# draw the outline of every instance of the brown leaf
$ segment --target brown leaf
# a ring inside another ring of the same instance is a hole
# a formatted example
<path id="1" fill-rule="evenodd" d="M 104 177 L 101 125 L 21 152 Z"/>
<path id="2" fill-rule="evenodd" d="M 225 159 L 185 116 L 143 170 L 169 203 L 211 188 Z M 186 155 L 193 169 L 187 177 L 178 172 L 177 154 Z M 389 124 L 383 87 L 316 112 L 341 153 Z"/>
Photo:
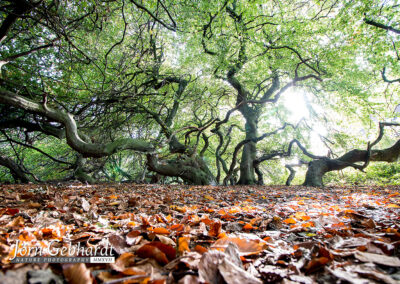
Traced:
<path id="1" fill-rule="evenodd" d="M 119 257 L 116 259 L 115 263 L 111 263 L 110 266 L 116 271 L 121 272 L 125 270 L 126 268 L 131 266 L 135 264 L 135 256 L 133 253 L 127 252 L 125 253 L 124 253 Z"/>
<path id="2" fill-rule="evenodd" d="M 154 259 L 159 263 L 163 265 L 167 264 L 169 262 L 167 257 L 166 254 L 156 247 L 152 245 L 146 244 L 139 248 L 136 252 L 137 255 L 142 258 L 150 258 Z"/>
<path id="3" fill-rule="evenodd" d="M 176 258 L 176 252 L 175 248 L 171 246 L 158 241 L 157 241 L 146 244 L 149 245 L 154 246 L 161 250 L 167 257 L 170 261 Z"/>
<path id="4" fill-rule="evenodd" d="M 24 218 L 22 216 L 18 216 L 6 225 L 7 228 L 11 228 L 15 230 L 19 230 L 17 229 L 24 227 Z"/>
<path id="5" fill-rule="evenodd" d="M 261 284 L 262 282 L 247 272 L 243 269 L 237 266 L 230 261 L 228 256 L 224 253 L 216 250 L 211 250 L 203 255 L 200 261 L 199 266 L 199 277 L 200 281 L 207 282 L 214 284 L 230 283 L 253 284 Z"/>
<path id="6" fill-rule="evenodd" d="M 364 264 L 362 265 L 357 265 L 347 266 L 346 265 L 345 270 L 350 272 L 354 272 L 361 276 L 369 278 L 375 280 L 379 281 L 380 283 L 393 284 L 399 283 L 395 280 L 389 276 L 381 272 L 376 269 L 374 264 Z"/>
<path id="7" fill-rule="evenodd" d="M 260 253 L 266 246 L 265 242 L 261 240 L 257 239 L 249 239 L 234 237 L 225 237 L 227 238 L 222 238 L 216 241 L 212 246 L 212 248 L 220 248 L 225 249 L 228 245 L 231 242 L 237 245 L 241 256 L 256 254 Z"/>
<path id="8" fill-rule="evenodd" d="M 313 259 L 307 264 L 305 268 L 305 272 L 308 274 L 312 273 L 322 268 L 328 263 L 330 262 L 330 259 L 326 257 L 319 257 Z"/>
<path id="9" fill-rule="evenodd" d="M 364 279 L 360 279 L 357 274 L 345 271 L 342 269 L 330 269 L 329 267 L 325 268 L 332 274 L 339 279 L 352 284 L 361 284 L 370 283 Z"/>
<path id="10" fill-rule="evenodd" d="M 5 211 L 6 214 L 13 216 L 18 213 L 20 212 L 20 210 L 16 208 L 7 208 Z"/>
<path id="11" fill-rule="evenodd" d="M 140 235 L 141 233 L 142 232 L 135 230 L 133 231 L 132 231 L 126 235 L 126 243 L 131 246 L 132 245 L 136 245 L 140 243 L 140 241 L 144 238 Z"/>
<path id="12" fill-rule="evenodd" d="M 109 241 L 110 243 L 113 247 L 115 251 L 119 254 L 121 254 L 127 251 L 129 248 L 127 244 L 124 239 L 121 236 L 117 235 L 112 235 L 109 237 Z"/>
<path id="13" fill-rule="evenodd" d="M 63 266 L 63 273 L 65 277 L 68 281 L 68 283 L 75 284 L 90 284 L 93 282 L 91 276 L 90 270 L 88 269 L 84 263 L 77 263 L 79 264 L 66 265 L 65 268 Z"/>
<path id="14" fill-rule="evenodd" d="M 394 257 L 383 255 L 365 252 L 356 251 L 355 253 L 355 257 L 359 260 L 363 262 L 371 262 L 388 266 L 395 267 L 400 267 L 400 260 L 398 257 Z"/>
<path id="15" fill-rule="evenodd" d="M 40 208 L 41 206 L 42 205 L 36 202 L 30 202 L 28 205 L 29 208 Z"/>
<path id="16" fill-rule="evenodd" d="M 210 224 L 210 229 L 208 233 L 208 235 L 212 237 L 216 237 L 221 233 L 221 229 L 222 225 L 220 221 L 215 221 Z"/>

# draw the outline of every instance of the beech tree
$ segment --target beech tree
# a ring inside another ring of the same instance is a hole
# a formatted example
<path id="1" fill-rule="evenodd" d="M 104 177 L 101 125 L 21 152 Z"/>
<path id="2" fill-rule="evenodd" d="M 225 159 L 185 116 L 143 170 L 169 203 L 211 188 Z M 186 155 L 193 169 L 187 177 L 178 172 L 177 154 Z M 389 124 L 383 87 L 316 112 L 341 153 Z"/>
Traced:
<path id="1" fill-rule="evenodd" d="M 296 165 L 308 165 L 304 185 L 322 186 L 325 173 L 350 167 L 364 171 L 371 161 L 397 161 L 399 146 L 384 135 L 384 128 L 395 128 L 395 122 L 387 121 L 395 108 L 387 108 L 398 100 L 398 27 L 397 4 L 356 1 L 349 3 L 338 1 L 246 1 L 236 0 L 214 1 L 139 1 L 135 0 L 87 1 L 20 0 L 4 2 L 0 8 L 0 95 L 1 165 L 9 170 L 14 179 L 23 182 L 53 179 L 75 179 L 91 182 L 121 178 L 140 182 L 163 179 L 191 184 L 263 184 L 265 176 L 277 176 L 272 171 L 278 171 L 283 176 L 289 168 L 288 185 L 294 176 L 293 160 L 300 160 Z M 289 94 L 306 93 L 309 116 L 291 122 L 285 98 Z M 367 132 L 363 138 L 345 134 L 338 126 L 347 122 L 361 125 Z M 325 153 L 314 154 L 315 139 L 321 140 Z M 315 137 L 317 127 L 326 129 L 326 134 Z M 33 155 L 40 155 L 40 163 L 32 160 Z M 373 141 L 369 138 L 379 132 L 379 137 Z M 52 176 L 42 172 L 58 172 Z M 377 150 L 378 141 L 384 146 Z"/>

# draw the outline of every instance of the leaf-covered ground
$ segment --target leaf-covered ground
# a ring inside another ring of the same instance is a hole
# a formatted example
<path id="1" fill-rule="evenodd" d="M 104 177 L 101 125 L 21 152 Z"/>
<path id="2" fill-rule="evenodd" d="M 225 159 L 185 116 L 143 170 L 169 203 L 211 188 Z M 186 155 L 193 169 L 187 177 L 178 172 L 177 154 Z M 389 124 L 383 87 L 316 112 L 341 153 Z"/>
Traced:
<path id="1" fill-rule="evenodd" d="M 0 247 L 2 271 L 0 275 L 0 283 L 119 283 L 323 283 L 400 283 L 400 195 L 398 187 L 340 187 L 320 189 L 299 187 L 236 186 L 232 187 L 179 186 L 116 184 L 105 184 L 93 186 L 74 184 L 58 185 L 0 185 Z M 115 264 L 13 264 L 9 262 L 14 252 L 16 240 L 28 243 L 33 247 L 46 247 L 54 239 L 60 247 L 70 243 L 88 247 L 105 245 L 107 238 L 114 248 Z"/>

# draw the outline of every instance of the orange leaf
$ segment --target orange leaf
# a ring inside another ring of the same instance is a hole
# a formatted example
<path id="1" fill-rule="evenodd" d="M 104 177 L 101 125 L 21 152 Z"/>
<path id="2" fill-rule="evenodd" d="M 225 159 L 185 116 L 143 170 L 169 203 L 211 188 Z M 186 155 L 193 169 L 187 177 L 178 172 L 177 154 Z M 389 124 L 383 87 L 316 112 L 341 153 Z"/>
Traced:
<path id="1" fill-rule="evenodd" d="M 338 223 L 332 224 L 332 228 L 338 228 L 343 227 L 346 225 L 342 222 L 340 222 Z"/>
<path id="2" fill-rule="evenodd" d="M 195 251 L 201 254 L 203 254 L 208 251 L 206 248 L 200 245 L 196 245 L 194 249 Z"/>
<path id="3" fill-rule="evenodd" d="M 216 241 L 212 246 L 212 248 L 215 248 L 224 249 L 228 246 L 229 242 L 231 242 L 235 243 L 238 247 L 239 251 L 241 255 L 251 255 L 260 253 L 266 246 L 266 245 L 262 240 L 256 239 L 249 239 L 233 237 L 229 237 L 225 238 L 222 238 Z"/>
<path id="4" fill-rule="evenodd" d="M 44 228 L 40 231 L 42 231 L 43 237 L 51 237 L 53 234 L 53 230 L 50 228 Z"/>
<path id="5" fill-rule="evenodd" d="M 32 233 L 25 231 L 23 231 L 21 235 L 19 235 L 18 239 L 24 242 L 28 242 L 35 239 L 35 237 Z"/>
<path id="6" fill-rule="evenodd" d="M 207 225 L 209 225 L 213 223 L 214 222 L 207 217 L 209 216 L 205 216 L 201 218 L 201 222 L 202 222 Z"/>
<path id="7" fill-rule="evenodd" d="M 250 223 L 246 223 L 243 227 L 243 230 L 252 230 L 254 228 Z"/>
<path id="8" fill-rule="evenodd" d="M 221 219 L 230 220 L 232 220 L 238 218 L 230 214 L 225 214 L 220 217 Z"/>
<path id="9" fill-rule="evenodd" d="M 182 224 L 175 224 L 169 227 L 170 230 L 178 231 L 179 232 L 184 230 L 184 225 Z"/>
<path id="10" fill-rule="evenodd" d="M 165 228 L 161 227 L 156 227 L 158 228 L 154 228 L 152 231 L 156 234 L 168 234 L 166 235 L 170 234 L 170 231 Z"/>
<path id="11" fill-rule="evenodd" d="M 219 215 L 223 215 L 227 214 L 225 210 L 224 209 L 220 209 L 218 212 Z"/>
<path id="12" fill-rule="evenodd" d="M 155 217 L 156 217 L 157 221 L 157 222 L 161 223 L 165 223 L 168 222 L 166 218 L 163 216 L 161 216 L 157 214 Z"/>
<path id="13" fill-rule="evenodd" d="M 222 225 L 220 221 L 216 221 L 214 222 L 210 225 L 210 229 L 208 233 L 208 235 L 212 237 L 216 237 L 221 233 L 221 229 Z"/>
<path id="14" fill-rule="evenodd" d="M 387 228 L 386 231 L 388 233 L 397 233 L 397 230 L 393 228 Z"/>
<path id="15" fill-rule="evenodd" d="M 224 238 L 228 237 L 226 233 L 224 232 L 220 233 L 217 237 L 219 238 L 217 239 Z"/>
<path id="16" fill-rule="evenodd" d="M 296 222 L 293 218 L 289 218 L 282 221 L 285 223 L 288 224 L 296 224 Z"/>
<path id="17" fill-rule="evenodd" d="M 311 219 L 310 215 L 309 217 L 305 212 L 296 212 L 295 217 L 296 219 L 300 220 L 307 221 Z"/>
<path id="18" fill-rule="evenodd" d="M 129 267 L 129 268 L 124 269 L 121 273 L 125 275 L 143 275 L 143 276 L 147 274 L 144 270 L 133 267 Z"/>
<path id="19" fill-rule="evenodd" d="M 307 223 L 303 223 L 301 226 L 304 228 L 310 227 L 314 227 L 315 226 L 314 222 L 305 222 Z"/>
<path id="20" fill-rule="evenodd" d="M 267 242 L 273 239 L 269 236 L 265 237 L 262 239 Z"/>
<path id="21" fill-rule="evenodd" d="M 178 250 L 180 254 L 182 254 L 186 251 L 190 251 L 189 246 L 190 238 L 188 237 L 180 237 L 178 240 Z"/>
<path id="22" fill-rule="evenodd" d="M 255 218 L 254 218 L 250 220 L 250 224 L 252 225 L 255 225 L 257 222 L 261 220 L 261 218 L 259 217 Z"/>

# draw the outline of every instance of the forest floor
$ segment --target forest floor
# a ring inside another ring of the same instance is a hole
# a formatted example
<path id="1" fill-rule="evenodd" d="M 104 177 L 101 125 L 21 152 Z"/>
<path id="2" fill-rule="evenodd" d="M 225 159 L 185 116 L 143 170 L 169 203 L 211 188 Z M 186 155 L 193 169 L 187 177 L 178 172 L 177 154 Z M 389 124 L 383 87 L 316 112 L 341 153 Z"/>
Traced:
<path id="1" fill-rule="evenodd" d="M 322 189 L 316 188 L 273 186 L 236 186 L 222 187 L 200 186 L 115 184 L 83 185 L 79 184 L 63 184 L 59 185 L 0 185 L 0 250 L 1 262 L 0 283 L 121 283 L 346 283 L 400 283 L 400 187 L 329 187 Z M 58 252 L 58 256 L 72 256 L 73 252 L 60 249 L 75 247 L 79 244 L 88 254 L 98 248 L 97 256 L 111 246 L 115 262 L 106 264 L 92 263 L 10 263 L 15 254 L 20 257 L 27 256 L 28 246 L 33 256 L 42 247 L 42 258 Z"/>

